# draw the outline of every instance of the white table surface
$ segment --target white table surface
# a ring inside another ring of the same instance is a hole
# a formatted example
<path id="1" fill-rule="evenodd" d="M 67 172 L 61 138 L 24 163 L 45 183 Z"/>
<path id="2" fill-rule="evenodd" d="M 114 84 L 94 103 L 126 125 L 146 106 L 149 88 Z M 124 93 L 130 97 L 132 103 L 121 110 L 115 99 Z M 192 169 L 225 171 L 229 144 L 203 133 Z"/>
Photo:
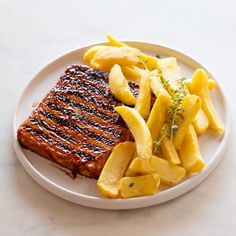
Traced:
<path id="1" fill-rule="evenodd" d="M 236 1 L 232 0 L 190 1 L 154 1 L 149 0 L 137 1 L 49 1 L 45 0 L 37 1 L 4 1 L 0 0 L 0 69 L 1 73 L 0 116 L 0 235 L 94 235 L 98 236 L 135 235 L 181 235 L 212 235 L 216 236 L 227 235 L 236 235 L 236 129 L 234 124 L 236 120 L 235 109 L 236 93 L 236 61 L 235 56 L 236 50 Z M 103 41 L 107 32 L 123 40 L 135 40 L 153 42 L 180 50 L 198 60 L 210 70 L 222 84 L 226 92 L 230 104 L 232 115 L 232 132 L 228 150 L 224 158 L 216 169 L 201 185 L 185 195 L 167 203 L 143 209 L 127 211 L 109 211 L 86 208 L 65 201 L 53 195 L 42 188 L 26 173 L 18 161 L 11 144 L 11 120 L 14 107 L 23 85 L 40 69 L 53 59 L 66 52 L 87 44 Z"/>

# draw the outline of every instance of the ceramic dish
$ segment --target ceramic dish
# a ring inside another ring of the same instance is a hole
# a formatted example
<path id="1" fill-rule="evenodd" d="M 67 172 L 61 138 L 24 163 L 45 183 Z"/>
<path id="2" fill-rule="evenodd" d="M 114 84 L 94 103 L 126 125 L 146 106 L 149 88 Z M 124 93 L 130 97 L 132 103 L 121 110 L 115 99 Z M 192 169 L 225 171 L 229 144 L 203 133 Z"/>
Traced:
<path id="1" fill-rule="evenodd" d="M 227 145 L 229 134 L 229 117 L 228 110 L 224 94 L 219 85 L 212 93 L 212 98 L 218 113 L 225 126 L 225 133 L 223 138 L 217 137 L 214 132 L 208 131 L 199 138 L 200 147 L 202 155 L 207 164 L 205 168 L 199 173 L 189 177 L 179 184 L 175 186 L 164 189 L 160 189 L 156 195 L 129 199 L 107 199 L 101 196 L 98 191 L 96 185 L 96 180 L 79 176 L 74 180 L 70 178 L 57 168 L 56 168 L 48 161 L 40 157 L 36 154 L 22 148 L 19 144 L 16 137 L 17 128 L 30 113 L 34 109 L 32 105 L 40 101 L 53 86 L 68 65 L 82 63 L 81 59 L 86 49 L 94 45 L 87 46 L 68 53 L 60 57 L 49 64 L 38 73 L 32 79 L 24 88 L 18 102 L 13 119 L 13 142 L 16 153 L 21 163 L 25 169 L 33 178 L 37 182 L 43 187 L 57 196 L 78 204 L 90 207 L 108 209 L 126 209 L 139 208 L 149 206 L 156 204 L 162 203 L 175 198 L 187 192 L 195 187 L 203 181 L 213 170 L 222 158 Z M 169 48 L 153 44 L 138 42 L 126 42 L 130 45 L 152 55 L 159 55 L 163 57 L 171 56 L 176 57 L 183 76 L 189 78 L 193 75 L 194 70 L 200 67 L 204 68 L 208 73 L 210 78 L 215 79 L 209 71 L 197 62 L 184 54 Z"/>

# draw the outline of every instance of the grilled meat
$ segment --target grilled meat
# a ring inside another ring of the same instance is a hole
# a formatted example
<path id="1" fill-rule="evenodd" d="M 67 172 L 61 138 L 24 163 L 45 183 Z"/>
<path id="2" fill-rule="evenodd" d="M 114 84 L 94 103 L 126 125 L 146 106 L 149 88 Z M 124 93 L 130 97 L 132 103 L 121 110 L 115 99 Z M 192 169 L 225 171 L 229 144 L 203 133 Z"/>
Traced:
<path id="1" fill-rule="evenodd" d="M 45 158 L 54 162 L 72 171 L 73 175 L 79 174 L 90 177 L 95 178 L 99 176 L 102 169 L 114 146 L 120 142 L 131 139 L 131 135 L 118 113 L 114 112 L 114 108 L 119 103 L 112 95 L 108 85 L 108 74 L 88 67 L 83 65 L 73 65 L 66 69 L 65 73 L 59 80 L 55 86 L 46 96 L 38 106 L 19 128 L 17 134 L 18 140 L 21 146 L 34 152 Z"/>

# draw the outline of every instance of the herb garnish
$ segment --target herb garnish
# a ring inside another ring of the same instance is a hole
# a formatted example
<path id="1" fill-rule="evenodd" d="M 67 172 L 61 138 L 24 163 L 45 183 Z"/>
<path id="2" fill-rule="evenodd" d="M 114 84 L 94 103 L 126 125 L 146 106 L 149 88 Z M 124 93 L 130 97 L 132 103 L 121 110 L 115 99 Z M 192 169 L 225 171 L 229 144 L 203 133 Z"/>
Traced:
<path id="1" fill-rule="evenodd" d="M 144 69 L 148 71 L 147 65 L 146 65 L 149 60 L 148 59 L 144 60 L 140 57 L 142 56 L 137 56 L 139 60 L 138 65 L 140 65 L 144 67 Z"/>
<path id="2" fill-rule="evenodd" d="M 187 94 L 187 90 L 185 82 L 184 83 L 185 78 L 179 79 L 178 82 L 178 88 L 174 89 L 171 85 L 169 81 L 164 78 L 161 74 L 157 74 L 164 88 L 166 89 L 168 93 L 172 95 L 172 104 L 169 108 L 168 110 L 166 119 L 163 126 L 161 130 L 161 134 L 160 138 L 156 141 L 154 142 L 155 146 L 154 151 L 155 152 L 159 149 L 162 142 L 165 137 L 166 137 L 171 140 L 173 140 L 173 138 L 179 127 L 177 123 L 178 117 L 182 118 L 180 119 L 185 119 L 182 115 L 182 104 L 184 99 Z"/>

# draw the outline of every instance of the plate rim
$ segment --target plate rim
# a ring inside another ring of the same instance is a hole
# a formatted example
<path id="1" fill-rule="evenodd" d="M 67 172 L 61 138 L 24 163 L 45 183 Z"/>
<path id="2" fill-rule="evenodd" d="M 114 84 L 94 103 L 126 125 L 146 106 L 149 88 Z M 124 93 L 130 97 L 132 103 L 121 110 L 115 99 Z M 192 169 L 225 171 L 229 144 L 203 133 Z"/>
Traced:
<path id="1" fill-rule="evenodd" d="M 193 58 L 178 50 L 172 49 L 172 48 L 153 43 L 137 41 L 124 41 L 125 43 L 136 44 L 144 44 L 149 46 L 161 48 L 163 50 L 178 54 L 204 69 L 205 69 L 210 76 L 218 83 L 218 87 L 224 103 L 226 113 L 225 122 L 225 131 L 224 136 L 221 141 L 218 148 L 205 168 L 201 172 L 182 182 L 162 192 L 160 192 L 154 195 L 128 199 L 109 199 L 101 197 L 90 196 L 72 191 L 61 186 L 55 183 L 46 177 L 33 166 L 24 154 L 21 147 L 18 142 L 16 136 L 17 127 L 16 126 L 17 115 L 19 111 L 19 107 L 24 97 L 24 95 L 27 90 L 40 74 L 47 70 L 47 68 L 62 60 L 71 54 L 84 49 L 97 45 L 106 44 L 104 42 L 83 46 L 68 52 L 60 56 L 53 60 L 37 72 L 23 87 L 18 98 L 16 106 L 14 111 L 12 120 L 13 134 L 13 146 L 19 160 L 26 171 L 37 183 L 50 192 L 64 199 L 81 205 L 95 208 L 119 210 L 124 209 L 132 209 L 145 207 L 162 203 L 173 199 L 186 193 L 201 183 L 215 168 L 223 157 L 226 150 L 230 134 L 231 118 L 229 106 L 223 89 L 213 74 Z"/>

